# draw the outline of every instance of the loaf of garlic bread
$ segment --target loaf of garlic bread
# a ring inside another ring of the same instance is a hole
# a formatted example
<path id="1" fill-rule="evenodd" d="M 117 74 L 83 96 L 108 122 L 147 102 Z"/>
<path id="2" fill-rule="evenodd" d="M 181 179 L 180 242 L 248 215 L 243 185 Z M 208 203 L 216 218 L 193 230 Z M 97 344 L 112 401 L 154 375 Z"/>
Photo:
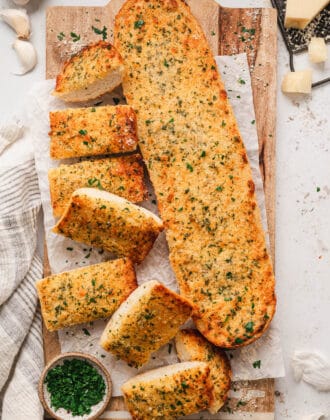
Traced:
<path id="1" fill-rule="evenodd" d="M 71 57 L 64 65 L 60 73 L 56 79 L 56 86 L 53 95 L 58 97 L 66 102 L 82 102 L 95 99 L 104 94 L 111 91 L 121 84 L 124 72 L 124 68 L 122 58 L 113 45 L 107 42 L 100 41 L 96 43 L 88 45 L 76 54 Z"/>
<path id="2" fill-rule="evenodd" d="M 209 377 L 209 369 L 206 363 L 200 362 L 188 362 L 184 363 L 179 363 L 152 370 L 136 376 L 125 383 L 122 388 L 126 405 L 134 420 L 157 420 L 155 419 L 173 420 L 177 418 L 198 412 L 208 407 L 212 400 L 212 383 Z"/>
<path id="3" fill-rule="evenodd" d="M 168 289 L 157 281 L 150 281 L 141 285 L 120 307 L 114 314 L 110 320 L 103 333 L 100 341 L 102 347 L 119 358 L 125 360 L 132 366 L 139 367 L 148 361 L 152 353 L 164 345 L 175 336 L 180 326 L 188 320 L 192 312 L 192 306 L 186 299 Z"/>
<path id="4" fill-rule="evenodd" d="M 251 343 L 266 331 L 275 312 L 275 283 L 271 261 L 267 248 L 250 168 L 245 148 L 223 84 L 220 78 L 213 55 L 200 26 L 183 0 L 127 0 L 116 17 L 114 34 L 116 47 L 123 58 L 126 69 L 123 83 L 124 93 L 128 102 L 138 114 L 139 144 L 156 193 L 161 217 L 166 227 L 171 263 L 180 287 L 180 292 L 197 306 L 193 317 L 199 331 L 210 341 L 220 347 L 235 348 Z"/>
<path id="5" fill-rule="evenodd" d="M 70 200 L 72 193 L 79 188 L 87 187 L 98 188 L 118 195 L 134 203 L 144 201 L 148 196 L 147 188 L 144 182 L 144 173 L 141 156 L 137 154 L 126 156 L 84 161 L 71 165 L 63 165 L 49 170 L 48 174 L 51 199 L 54 217 L 60 217 L 63 213 Z"/>
<path id="6" fill-rule="evenodd" d="M 44 278 L 44 279 L 37 281 L 36 286 L 40 302 L 43 319 L 47 329 L 53 331 L 66 327 L 95 320 L 101 318 L 105 318 L 111 316 L 125 299 L 129 296 L 131 292 L 137 288 L 137 283 L 133 263 L 128 259 L 123 258 L 85 267 Z"/>
<path id="7" fill-rule="evenodd" d="M 82 188 L 77 190 L 72 194 L 70 202 L 61 218 L 53 229 L 54 233 L 60 234 L 79 242 L 101 248 L 113 253 L 118 256 L 122 256 L 130 258 L 134 263 L 141 263 L 150 251 L 158 235 L 163 229 L 163 223 L 155 214 L 116 195 L 93 188 Z"/>
<path id="8" fill-rule="evenodd" d="M 138 140 L 137 136 L 136 115 L 131 107 L 124 105 L 116 106 L 104 106 L 85 108 L 69 109 L 51 112 L 49 113 L 50 123 L 50 156 L 54 159 L 63 159 L 87 156 L 96 156 L 104 154 L 114 154 L 135 151 L 137 147 Z"/>

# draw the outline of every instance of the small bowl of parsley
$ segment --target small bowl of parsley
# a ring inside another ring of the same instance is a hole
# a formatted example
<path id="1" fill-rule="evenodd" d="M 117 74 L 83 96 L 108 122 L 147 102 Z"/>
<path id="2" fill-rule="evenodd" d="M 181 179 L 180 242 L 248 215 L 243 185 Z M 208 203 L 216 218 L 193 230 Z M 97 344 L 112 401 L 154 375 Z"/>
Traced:
<path id="1" fill-rule="evenodd" d="M 96 419 L 104 412 L 111 398 L 112 386 L 110 375 L 106 369 L 99 360 L 89 354 L 71 352 L 62 354 L 52 360 L 45 368 L 39 380 L 39 397 L 45 410 L 55 419 L 62 420 L 91 420 Z"/>

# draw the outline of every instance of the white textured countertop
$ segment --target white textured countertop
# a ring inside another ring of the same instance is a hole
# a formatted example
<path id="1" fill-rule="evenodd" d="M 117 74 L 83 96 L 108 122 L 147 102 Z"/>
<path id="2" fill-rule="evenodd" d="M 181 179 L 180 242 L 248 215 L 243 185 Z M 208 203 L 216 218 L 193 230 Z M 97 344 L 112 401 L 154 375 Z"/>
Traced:
<path id="1" fill-rule="evenodd" d="M 278 91 L 277 147 L 277 191 L 276 268 L 278 303 L 277 315 L 281 324 L 282 338 L 286 370 L 286 378 L 276 381 L 276 389 L 281 393 L 276 398 L 276 419 L 290 419 L 299 420 L 305 415 L 317 412 L 325 412 L 330 420 L 330 393 L 320 393 L 304 383 L 296 383 L 293 378 L 290 362 L 293 350 L 318 350 L 330 361 L 330 159 L 330 124 L 329 120 L 330 98 L 330 84 L 313 91 L 309 98 L 288 98 Z M 45 8 L 54 5 L 103 5 L 105 1 L 93 0 L 31 0 L 28 9 L 31 13 L 33 33 L 32 40 L 38 52 L 39 62 L 35 70 L 26 76 L 19 77 L 12 74 L 18 67 L 15 55 L 11 48 L 15 34 L 6 26 L 0 22 L 0 121 L 17 110 L 20 106 L 25 94 L 35 82 L 43 79 L 45 72 Z M 0 167 L 16 162 L 29 152 L 29 148 L 20 142 L 0 157 Z M 283 74 L 288 71 L 288 56 L 279 34 L 278 80 L 280 84 Z M 225 6 L 242 7 L 269 6 L 268 0 L 224 0 L 220 3 Z M 305 56 L 297 58 L 297 68 L 302 69 L 310 66 Z M 13 4 L 8 0 L 0 0 L 0 7 L 7 7 Z"/>

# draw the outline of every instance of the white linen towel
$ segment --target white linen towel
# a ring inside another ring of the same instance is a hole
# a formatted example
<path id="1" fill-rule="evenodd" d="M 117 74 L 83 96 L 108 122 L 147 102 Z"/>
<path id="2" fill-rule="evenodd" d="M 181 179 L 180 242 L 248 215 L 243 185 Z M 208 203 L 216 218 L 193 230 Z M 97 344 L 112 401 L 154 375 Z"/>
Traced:
<path id="1" fill-rule="evenodd" d="M 37 233 L 37 217 L 41 203 L 37 176 L 33 158 L 8 170 L 0 169 L 0 390 L 2 402 L 0 409 L 0 418 L 4 420 L 43 419 L 43 410 L 39 401 L 37 391 L 37 385 L 43 366 L 43 352 L 41 328 L 41 318 L 38 309 L 37 293 L 34 284 L 36 280 L 42 277 L 42 262 L 36 251 Z"/>

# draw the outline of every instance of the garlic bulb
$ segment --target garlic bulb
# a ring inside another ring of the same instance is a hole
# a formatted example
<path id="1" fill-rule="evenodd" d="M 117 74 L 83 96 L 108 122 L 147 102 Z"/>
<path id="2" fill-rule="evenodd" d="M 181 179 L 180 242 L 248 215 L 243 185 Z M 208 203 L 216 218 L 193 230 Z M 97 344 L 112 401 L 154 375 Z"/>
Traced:
<path id="1" fill-rule="evenodd" d="M 13 0 L 14 3 L 18 5 L 25 5 L 31 0 Z"/>
<path id="2" fill-rule="evenodd" d="M 22 75 L 32 70 L 35 66 L 37 62 L 37 55 L 36 51 L 34 47 L 29 41 L 17 39 L 13 44 L 13 48 L 16 52 L 18 56 L 21 63 L 22 68 L 22 72 L 20 73 L 15 73 L 18 75 Z"/>
<path id="3" fill-rule="evenodd" d="M 30 21 L 28 16 L 26 10 L 22 9 L 0 9 L 0 18 L 9 25 L 15 30 L 19 38 L 28 39 L 30 35 Z"/>

